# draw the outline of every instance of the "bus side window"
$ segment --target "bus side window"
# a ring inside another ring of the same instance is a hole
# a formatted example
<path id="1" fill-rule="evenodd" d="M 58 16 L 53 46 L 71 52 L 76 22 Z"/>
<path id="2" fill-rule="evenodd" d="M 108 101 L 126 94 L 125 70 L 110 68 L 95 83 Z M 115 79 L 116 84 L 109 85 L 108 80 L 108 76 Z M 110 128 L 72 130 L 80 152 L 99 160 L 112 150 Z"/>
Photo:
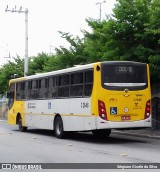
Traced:
<path id="1" fill-rule="evenodd" d="M 21 99 L 23 99 L 24 101 L 25 97 L 25 85 L 26 83 L 25 82 L 21 82 Z"/>
<path id="2" fill-rule="evenodd" d="M 49 89 L 48 98 L 56 98 L 57 96 L 57 77 L 50 77 L 49 80 Z"/>
<path id="3" fill-rule="evenodd" d="M 8 104 L 9 110 L 11 108 L 14 102 L 14 98 L 15 88 L 15 83 L 12 83 L 10 86 L 9 91 L 10 89 L 9 95 L 9 99 Z"/>
<path id="4" fill-rule="evenodd" d="M 21 84 L 22 83 L 18 82 L 16 84 L 16 100 L 21 100 L 21 93 L 22 95 L 21 90 Z"/>
<path id="5" fill-rule="evenodd" d="M 38 94 L 39 99 L 46 99 L 48 96 L 48 87 L 49 83 L 47 82 L 49 82 L 48 78 L 41 78 L 39 81 L 39 96 Z"/>
<path id="6" fill-rule="evenodd" d="M 69 85 L 69 75 L 68 74 L 66 75 L 67 74 L 59 76 L 59 82 L 58 86 L 64 86 Z"/>
<path id="7" fill-rule="evenodd" d="M 29 88 L 31 91 L 32 87 L 32 81 L 33 80 L 29 81 Z"/>
<path id="8" fill-rule="evenodd" d="M 31 99 L 30 98 L 30 90 L 29 85 L 30 87 L 30 81 L 26 81 L 28 82 L 25 82 L 25 87 L 24 94 L 25 100 Z"/>
<path id="9" fill-rule="evenodd" d="M 65 75 L 60 75 L 58 79 L 59 79 L 58 86 L 58 97 L 63 97 L 61 98 L 69 97 L 69 85 L 70 81 L 69 83 L 70 78 L 69 80 L 70 76 L 69 74 L 63 74 Z"/>
<path id="10" fill-rule="evenodd" d="M 71 81 L 70 92 L 70 96 L 73 97 L 82 97 L 83 95 L 83 72 L 79 72 L 71 74 Z"/>
<path id="11" fill-rule="evenodd" d="M 31 94 L 30 98 L 33 99 L 37 99 L 38 97 L 38 80 L 32 80 L 30 84 L 32 85 L 30 85 L 31 87 L 31 93 L 29 94 Z"/>
<path id="12" fill-rule="evenodd" d="M 85 70 L 85 75 L 84 76 L 85 80 L 84 87 L 84 96 L 91 96 L 93 85 L 93 70 L 87 70 L 86 72 Z"/>

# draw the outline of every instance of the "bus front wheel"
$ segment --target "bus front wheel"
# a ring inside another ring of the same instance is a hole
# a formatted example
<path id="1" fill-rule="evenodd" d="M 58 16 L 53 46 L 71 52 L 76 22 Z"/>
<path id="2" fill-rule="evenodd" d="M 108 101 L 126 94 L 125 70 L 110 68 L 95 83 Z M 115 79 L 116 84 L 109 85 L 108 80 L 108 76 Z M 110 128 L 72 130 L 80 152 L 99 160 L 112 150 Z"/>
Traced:
<path id="1" fill-rule="evenodd" d="M 24 127 L 22 124 L 22 118 L 20 116 L 18 119 L 18 125 L 19 131 L 24 132 L 28 131 L 27 130 L 27 127 Z"/>
<path id="2" fill-rule="evenodd" d="M 97 130 L 93 130 L 92 133 L 95 137 L 100 138 L 105 138 L 109 137 L 109 136 L 111 133 L 111 129 L 101 129 Z"/>
<path id="3" fill-rule="evenodd" d="M 55 136 L 60 139 L 64 138 L 65 132 L 64 131 L 62 118 L 59 116 L 57 116 L 54 123 L 54 128 Z"/>

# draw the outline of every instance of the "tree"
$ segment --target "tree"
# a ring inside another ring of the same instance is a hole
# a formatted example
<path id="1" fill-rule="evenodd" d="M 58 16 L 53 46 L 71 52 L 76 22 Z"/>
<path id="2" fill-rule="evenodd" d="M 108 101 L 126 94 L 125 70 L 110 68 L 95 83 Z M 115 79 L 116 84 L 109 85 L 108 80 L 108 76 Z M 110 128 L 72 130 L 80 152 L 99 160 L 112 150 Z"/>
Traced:
<path id="1" fill-rule="evenodd" d="M 24 74 L 24 60 L 22 59 L 18 56 L 14 58 L 13 57 L 13 61 L 9 61 L 8 63 L 4 64 L 2 68 L 0 68 L 0 87 L 4 95 L 7 90 L 8 90 L 9 82 L 10 79 L 13 78 L 14 74 L 16 74 L 20 77 L 22 77 Z"/>
<path id="2" fill-rule="evenodd" d="M 42 52 L 43 53 L 40 53 L 36 56 L 32 57 L 29 62 L 29 74 L 27 75 L 32 75 L 37 73 L 41 73 L 45 71 L 44 70 L 46 64 L 49 59 L 49 56 L 47 54 Z"/>
<path id="3" fill-rule="evenodd" d="M 144 62 L 150 64 L 151 70 L 152 79 L 157 79 L 157 72 L 160 73 L 160 50 L 159 46 L 160 42 L 160 0 L 117 0 L 117 4 L 113 10 L 113 15 L 105 20 L 101 21 L 91 19 L 87 20 L 89 26 L 93 29 L 92 33 L 85 32 L 85 40 L 84 44 L 86 45 L 86 49 L 89 53 L 92 60 L 124 60 Z M 95 53 L 95 59 L 92 58 Z"/>
<path id="4" fill-rule="evenodd" d="M 150 44 L 150 48 L 152 49 L 152 52 L 149 57 L 149 61 L 151 68 L 151 70 L 152 78 L 157 81 L 158 80 L 159 82 L 160 76 L 160 2 L 159 0 L 155 0 L 152 5 L 149 11 L 149 21 L 146 25 L 147 29 L 146 30 L 146 34 L 147 34 L 149 39 L 147 40 Z"/>
<path id="5" fill-rule="evenodd" d="M 117 48 L 115 48 L 115 43 L 113 35 L 112 27 L 113 23 L 111 19 L 109 23 L 108 20 L 103 20 L 101 23 L 99 20 L 89 19 L 88 19 L 86 20 L 88 24 L 92 29 L 92 33 L 91 33 L 84 31 L 83 31 L 85 36 L 84 41 L 85 50 L 88 55 L 88 62 L 95 62 L 100 61 L 115 60 L 119 59 L 119 57 L 116 52 L 117 52 Z"/>
<path id="6" fill-rule="evenodd" d="M 75 65 L 80 64 L 85 64 L 87 61 L 87 55 L 84 50 L 85 48 L 84 44 L 83 43 L 83 39 L 80 39 L 78 36 L 74 38 L 71 34 L 63 32 L 58 32 L 60 33 L 62 38 L 66 39 L 70 46 L 69 48 L 65 48 L 64 46 L 60 46 L 60 47 L 55 49 L 56 53 L 55 55 L 51 56 L 47 62 L 45 68 L 43 68 L 47 71 L 56 70 L 65 68 L 72 67 Z"/>

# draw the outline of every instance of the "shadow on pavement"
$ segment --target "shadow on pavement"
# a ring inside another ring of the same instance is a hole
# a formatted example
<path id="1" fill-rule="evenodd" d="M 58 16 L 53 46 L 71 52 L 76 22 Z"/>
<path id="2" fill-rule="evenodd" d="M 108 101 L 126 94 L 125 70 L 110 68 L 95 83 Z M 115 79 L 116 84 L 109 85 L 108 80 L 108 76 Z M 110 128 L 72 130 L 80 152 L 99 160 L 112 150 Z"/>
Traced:
<path id="1" fill-rule="evenodd" d="M 110 137 L 102 138 L 97 138 L 93 136 L 91 132 L 69 132 L 63 140 L 70 140 L 82 142 L 95 143 L 104 144 L 108 143 L 117 144 L 138 143 L 143 143 L 147 142 L 141 139 L 138 139 L 134 137 L 124 136 L 117 134 L 114 133 L 109 136 Z M 44 136 L 54 137 L 55 139 L 59 139 L 55 137 L 54 132 L 53 130 L 35 129 L 28 129 L 27 132 L 27 134 L 34 134 Z M 13 131 L 19 132 L 19 130 L 17 129 Z"/>

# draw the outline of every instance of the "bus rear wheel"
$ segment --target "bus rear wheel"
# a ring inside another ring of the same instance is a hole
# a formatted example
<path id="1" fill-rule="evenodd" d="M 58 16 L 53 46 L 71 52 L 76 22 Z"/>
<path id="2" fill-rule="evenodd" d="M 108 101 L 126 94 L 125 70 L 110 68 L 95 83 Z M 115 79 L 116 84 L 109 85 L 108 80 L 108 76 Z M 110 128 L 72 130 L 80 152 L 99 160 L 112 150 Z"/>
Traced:
<path id="1" fill-rule="evenodd" d="M 28 131 L 27 130 L 27 127 L 24 127 L 22 124 L 22 118 L 20 116 L 18 119 L 18 125 L 19 131 L 24 132 Z"/>
<path id="2" fill-rule="evenodd" d="M 55 136 L 60 139 L 64 138 L 65 132 L 64 131 L 62 118 L 59 116 L 57 116 L 54 123 L 54 128 Z"/>
<path id="3" fill-rule="evenodd" d="M 98 130 L 93 130 L 92 133 L 95 137 L 100 138 L 105 138 L 109 137 L 109 136 L 111 133 L 111 129 L 102 129 Z"/>

